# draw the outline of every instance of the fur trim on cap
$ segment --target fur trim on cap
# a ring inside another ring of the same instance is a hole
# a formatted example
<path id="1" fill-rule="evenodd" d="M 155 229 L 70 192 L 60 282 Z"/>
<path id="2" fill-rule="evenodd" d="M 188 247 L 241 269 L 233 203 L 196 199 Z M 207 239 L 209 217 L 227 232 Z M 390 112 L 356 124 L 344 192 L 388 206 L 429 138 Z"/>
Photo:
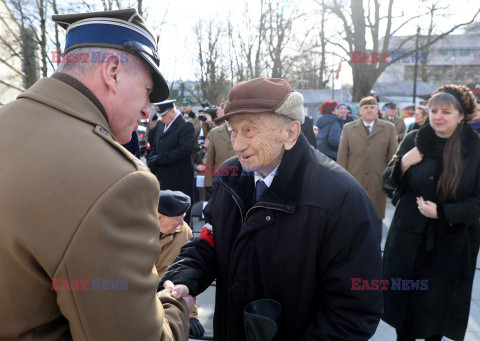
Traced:
<path id="1" fill-rule="evenodd" d="M 296 91 L 290 93 L 288 97 L 284 102 L 279 108 L 275 110 L 275 113 L 281 115 L 288 117 L 295 121 L 299 121 L 302 125 L 305 120 L 305 115 L 303 105 L 304 99 L 303 95 Z"/>

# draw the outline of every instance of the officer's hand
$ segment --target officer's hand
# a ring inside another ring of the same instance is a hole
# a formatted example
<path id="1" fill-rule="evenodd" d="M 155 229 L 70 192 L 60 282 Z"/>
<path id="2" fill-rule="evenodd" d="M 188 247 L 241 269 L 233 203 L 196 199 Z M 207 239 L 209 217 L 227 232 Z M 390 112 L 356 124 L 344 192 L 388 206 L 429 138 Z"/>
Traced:
<path id="1" fill-rule="evenodd" d="M 154 168 L 158 165 L 157 164 L 159 157 L 158 155 L 154 155 L 147 158 L 147 164 L 149 168 Z"/>
<path id="2" fill-rule="evenodd" d="M 189 295 L 189 290 L 187 286 L 186 285 L 180 284 L 174 285 L 170 280 L 166 280 L 163 286 L 164 286 L 165 289 L 172 289 L 171 297 L 178 299 L 183 298 L 188 306 L 189 312 L 190 313 L 192 312 L 193 306 L 196 300 L 193 296 Z"/>
<path id="3" fill-rule="evenodd" d="M 190 317 L 190 336 L 193 337 L 202 337 L 204 334 L 204 329 L 200 322 L 196 318 Z"/>

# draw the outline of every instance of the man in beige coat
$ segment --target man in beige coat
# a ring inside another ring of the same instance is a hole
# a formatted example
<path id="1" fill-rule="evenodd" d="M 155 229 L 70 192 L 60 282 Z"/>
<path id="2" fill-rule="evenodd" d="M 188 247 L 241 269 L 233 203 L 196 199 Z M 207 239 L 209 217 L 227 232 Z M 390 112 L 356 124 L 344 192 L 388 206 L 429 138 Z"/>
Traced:
<path id="1" fill-rule="evenodd" d="M 127 10 L 54 16 L 55 21 L 68 28 L 66 52 L 70 61 L 80 57 L 87 62 L 63 63 L 52 77 L 41 79 L 15 100 L 0 109 L 0 137 L 2 145 L 0 152 L 0 187 L 2 191 L 0 198 L 0 270 L 0 339 L 45 340 L 187 340 L 189 327 L 188 314 L 194 298 L 178 301 L 168 289 L 156 295 L 159 278 L 153 263 L 160 251 L 157 206 L 159 195 L 159 183 L 142 163 L 120 145 L 130 140 L 142 117 L 147 117 L 151 101 L 160 101 L 168 97 L 168 88 L 159 71 L 154 36 L 134 9 Z M 18 146 L 18 135 L 23 137 L 22 144 Z M 108 48 L 103 48 L 105 41 L 109 41 Z"/>
<path id="2" fill-rule="evenodd" d="M 232 145 L 228 123 L 224 123 L 219 126 L 214 128 L 210 133 L 208 138 L 209 140 L 209 144 L 207 149 L 205 169 L 205 187 L 212 187 L 212 180 L 215 173 L 223 162 L 236 155 Z"/>
<path id="3" fill-rule="evenodd" d="M 344 126 L 339 148 L 337 162 L 356 178 L 365 190 L 374 204 L 380 221 L 384 219 L 386 202 L 386 194 L 383 188 L 384 183 L 382 177 L 382 175 L 388 163 L 396 151 L 398 144 L 396 138 L 395 128 L 393 124 L 376 118 L 377 108 L 377 103 L 374 97 L 371 96 L 363 98 L 360 102 L 360 109 L 361 118 Z"/>
<path id="4" fill-rule="evenodd" d="M 182 246 L 187 242 L 193 238 L 192 230 L 184 220 L 187 211 L 190 207 L 191 201 L 189 196 L 180 191 L 161 190 L 158 208 L 158 217 L 160 225 L 160 238 L 161 252 L 155 260 L 155 265 L 160 277 L 179 254 Z M 202 337 L 204 333 L 204 329 L 199 320 L 197 303 L 196 302 L 190 314 L 190 337 Z"/>
<path id="5" fill-rule="evenodd" d="M 400 142 L 402 141 L 405 134 L 406 128 L 403 118 L 400 118 L 396 116 L 397 109 L 397 105 L 393 102 L 390 102 L 385 104 L 386 112 L 386 116 L 385 114 L 384 120 L 390 122 L 394 124 L 397 136 L 397 141 Z"/>

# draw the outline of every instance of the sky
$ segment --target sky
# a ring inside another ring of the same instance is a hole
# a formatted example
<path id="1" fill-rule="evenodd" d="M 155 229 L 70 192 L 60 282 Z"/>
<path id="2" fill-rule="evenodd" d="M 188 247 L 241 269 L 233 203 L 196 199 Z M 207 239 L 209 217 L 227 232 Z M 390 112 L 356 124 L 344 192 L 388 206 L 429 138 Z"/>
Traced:
<path id="1" fill-rule="evenodd" d="M 195 69 L 197 48 L 193 33 L 193 27 L 199 19 L 207 20 L 212 17 L 224 20 L 230 17 L 230 20 L 243 20 L 242 15 L 243 3 L 247 2 L 254 7 L 258 4 L 260 0 L 237 0 L 233 1 L 217 0 L 170 0 L 154 1 L 144 0 L 147 14 L 147 21 L 151 24 L 158 24 L 164 17 L 164 13 L 167 12 L 166 22 L 160 28 L 160 43 L 159 47 L 161 59 L 161 70 L 169 81 L 176 79 L 195 79 Z M 473 12 L 472 7 L 472 2 L 467 0 L 456 0 L 450 11 L 450 17 L 439 20 L 437 26 L 444 29 L 456 23 L 469 20 Z M 394 15 L 399 17 L 403 14 L 407 17 L 418 14 L 421 10 L 419 6 L 420 0 L 395 0 Z M 347 63 L 343 61 L 339 80 L 336 80 L 335 88 L 339 88 L 343 83 L 351 83 L 351 71 Z M 311 11 L 318 6 L 314 0 L 282 0 L 288 3 L 299 5 L 307 11 Z M 414 20 L 404 27 L 403 34 L 414 34 L 418 24 L 429 24 L 424 20 Z M 340 58 L 335 58 L 329 63 L 337 65 L 340 63 Z M 386 8 L 387 0 L 380 0 L 382 8 Z M 424 0 L 428 3 L 433 0 Z M 450 0 L 445 0 L 449 4 Z"/>
<path id="2" fill-rule="evenodd" d="M 179 80 L 196 80 L 196 70 L 197 44 L 193 32 L 194 25 L 200 20 L 207 22 L 210 18 L 215 18 L 224 22 L 228 20 L 245 20 L 243 13 L 244 3 L 248 4 L 251 10 L 250 15 L 257 17 L 260 0 L 147 0 L 143 0 L 147 23 L 153 27 L 160 34 L 159 47 L 159 53 L 161 61 L 160 69 L 168 81 Z M 444 29 L 456 23 L 469 20 L 473 12 L 473 8 L 480 5 L 472 5 L 472 0 L 457 0 L 451 5 L 450 17 L 440 20 L 436 25 Z M 402 13 L 407 17 L 418 14 L 421 0 L 395 0 L 395 16 L 400 17 L 396 20 L 402 21 Z M 287 6 L 287 15 L 289 6 L 296 5 L 306 12 L 311 12 L 318 7 L 319 0 L 279 0 Z M 342 62 L 342 66 L 339 79 L 335 81 L 335 88 L 339 88 L 344 84 L 351 84 L 351 71 L 347 62 Z M 415 20 L 404 27 L 403 34 L 414 34 L 418 24 L 428 24 L 419 20 Z M 303 34 L 312 27 L 302 23 L 296 30 L 296 34 Z M 336 70 L 341 60 L 338 56 L 327 61 L 327 64 L 334 65 Z M 98 0 L 89 0 L 94 3 L 96 10 L 102 10 Z M 385 8 L 389 0 L 380 0 L 381 8 Z M 443 3 L 450 3 L 450 0 L 439 0 Z M 438 0 L 422 0 L 427 3 Z M 335 27 L 327 27 L 327 30 L 331 30 Z M 331 45 L 329 49 L 335 49 Z"/>

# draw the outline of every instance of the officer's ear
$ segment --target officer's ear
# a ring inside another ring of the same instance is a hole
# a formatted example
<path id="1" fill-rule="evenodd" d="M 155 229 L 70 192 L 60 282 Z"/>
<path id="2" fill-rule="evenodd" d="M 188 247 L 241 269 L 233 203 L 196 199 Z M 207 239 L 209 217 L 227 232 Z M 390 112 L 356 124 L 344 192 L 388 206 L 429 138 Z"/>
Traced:
<path id="1" fill-rule="evenodd" d="M 290 150 L 296 143 L 298 138 L 301 131 L 301 126 L 299 121 L 294 121 L 289 123 L 288 123 L 285 129 L 286 129 L 286 135 L 284 143 L 285 150 Z"/>
<path id="2" fill-rule="evenodd" d="M 108 92 L 112 93 L 112 94 L 116 95 L 119 82 L 120 70 L 125 68 L 121 67 L 120 59 L 115 54 L 111 54 L 103 58 L 102 57 L 101 75 Z"/>

